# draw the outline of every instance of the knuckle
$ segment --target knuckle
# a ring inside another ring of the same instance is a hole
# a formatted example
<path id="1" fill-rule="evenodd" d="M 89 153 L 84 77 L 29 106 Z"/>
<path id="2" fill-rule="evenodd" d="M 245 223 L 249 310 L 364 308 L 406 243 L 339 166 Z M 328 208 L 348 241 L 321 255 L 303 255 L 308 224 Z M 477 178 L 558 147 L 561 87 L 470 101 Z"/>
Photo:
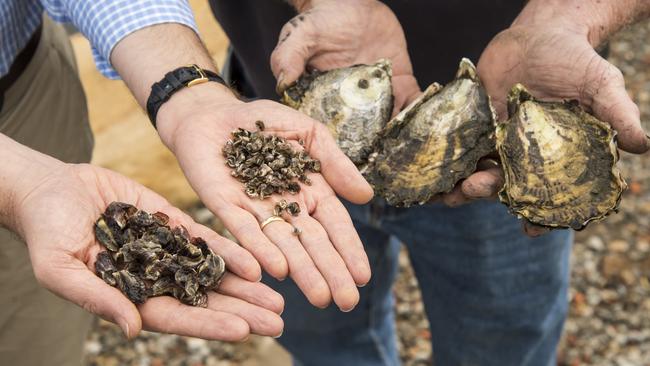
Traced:
<path id="1" fill-rule="evenodd" d="M 609 79 L 615 81 L 620 82 L 624 82 L 624 76 L 621 70 L 612 64 L 606 61 L 605 60 L 606 68 L 606 74 Z"/>
<path id="2" fill-rule="evenodd" d="M 271 306 L 279 312 L 283 312 L 285 305 L 285 303 L 284 298 L 279 294 L 275 293 L 271 296 L 269 296 L 269 298 L 272 304 Z"/>
<path id="3" fill-rule="evenodd" d="M 238 236 L 245 236 L 244 240 L 254 234 L 258 228 L 258 225 L 249 220 L 241 220 L 240 222 L 233 227 L 233 233 Z"/>

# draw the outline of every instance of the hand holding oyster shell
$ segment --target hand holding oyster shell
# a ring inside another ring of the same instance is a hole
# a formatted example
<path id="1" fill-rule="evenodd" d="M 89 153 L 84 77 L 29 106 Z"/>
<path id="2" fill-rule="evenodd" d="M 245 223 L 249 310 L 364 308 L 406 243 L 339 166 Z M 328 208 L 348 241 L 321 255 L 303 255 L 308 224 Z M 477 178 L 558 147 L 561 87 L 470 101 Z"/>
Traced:
<path id="1" fill-rule="evenodd" d="M 300 13 L 286 24 L 280 32 L 278 44 L 271 57 L 271 68 L 278 82 L 279 95 L 308 69 L 329 70 L 359 64 L 371 64 L 382 58 L 388 59 L 393 65 L 392 76 L 395 113 L 419 94 L 420 90 L 414 77 L 403 30 L 396 16 L 386 5 L 376 0 L 347 1 L 323 0 L 319 1 L 295 1 Z"/>
<path id="2" fill-rule="evenodd" d="M 612 33 L 635 17 L 640 16 L 643 12 L 630 7 L 624 11 L 633 13 L 627 18 L 614 13 L 615 6 L 606 2 L 595 4 L 586 4 L 580 0 L 553 1 L 537 0 L 529 2 L 510 28 L 497 35 L 485 49 L 478 64 L 479 74 L 493 100 L 500 119 L 506 119 L 506 97 L 511 88 L 518 83 L 524 84 L 531 94 L 542 100 L 576 100 L 597 118 L 610 124 L 618 133 L 618 144 L 621 149 L 633 153 L 645 153 L 650 147 L 650 143 L 641 126 L 639 110 L 626 91 L 624 78 L 620 70 L 599 55 L 596 50 Z M 598 5 L 602 13 L 593 14 Z M 620 2 L 620 7 L 627 6 Z"/>
<path id="3" fill-rule="evenodd" d="M 618 147 L 633 154 L 646 152 L 650 146 L 640 123 L 639 110 L 626 92 L 623 76 L 618 69 L 603 58 L 593 49 L 626 22 L 641 13 L 615 17 L 614 7 L 606 3 L 584 5 L 583 1 L 535 1 L 529 2 L 510 28 L 497 35 L 485 49 L 478 63 L 478 71 L 501 120 L 508 118 L 506 96 L 517 82 L 524 84 L 532 95 L 541 100 L 576 100 L 599 119 L 609 123 L 618 133 Z M 461 189 L 451 193 L 455 202 L 466 202 L 469 197 L 480 198 L 494 195 L 505 180 L 499 168 L 490 172 L 478 172 L 466 178 Z M 538 226 L 525 224 L 523 229 L 530 235 L 537 236 L 548 230 Z M 609 7 L 594 17 L 593 6 Z M 630 8 L 623 11 L 634 13 L 636 9 Z M 481 188 L 477 192 L 472 188 Z"/>
<path id="4" fill-rule="evenodd" d="M 38 154 L 18 145 L 20 156 L 36 156 L 29 175 L 20 177 L 21 186 L 14 197 L 20 205 L 14 216 L 17 226 L 13 229 L 26 241 L 36 278 L 45 288 L 93 313 L 118 324 L 129 338 L 137 335 L 141 329 L 219 340 L 233 341 L 242 340 L 252 333 L 276 336 L 282 331 L 283 323 L 278 314 L 282 311 L 283 301 L 280 295 L 257 281 L 261 275 L 259 265 L 247 251 L 203 226 L 196 224 L 186 215 L 153 192 L 121 175 L 94 166 L 65 164 L 55 159 Z M 139 207 L 152 212 L 162 211 L 167 214 L 172 225 L 184 225 L 192 234 L 205 238 L 212 250 L 226 259 L 229 271 L 223 279 L 218 292 L 209 291 L 207 309 L 184 305 L 172 297 L 164 296 L 149 299 L 143 304 L 136 306 L 117 289 L 108 285 L 93 273 L 97 256 L 104 249 L 95 239 L 93 221 L 114 200 L 136 203 Z M 32 179 L 35 171 L 41 171 L 37 179 Z"/>

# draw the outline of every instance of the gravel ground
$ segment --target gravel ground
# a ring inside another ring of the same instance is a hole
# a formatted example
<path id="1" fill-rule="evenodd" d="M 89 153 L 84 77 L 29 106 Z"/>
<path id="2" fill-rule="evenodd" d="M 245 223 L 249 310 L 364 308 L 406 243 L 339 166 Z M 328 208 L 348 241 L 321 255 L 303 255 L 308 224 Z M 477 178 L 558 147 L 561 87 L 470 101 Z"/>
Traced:
<path id="1" fill-rule="evenodd" d="M 572 260 L 573 267 L 570 316 L 566 325 L 564 341 L 560 354 L 560 365 L 650 365 L 650 276 L 650 159 L 649 155 L 637 156 L 623 153 L 619 166 L 630 187 L 623 197 L 620 212 L 600 224 L 591 226 L 577 235 Z M 621 33 L 611 43 L 610 60 L 621 69 L 625 76 L 628 91 L 640 108 L 645 130 L 650 131 L 650 42 L 650 22 L 643 22 Z"/>
<path id="2" fill-rule="evenodd" d="M 577 234 L 572 261 L 572 277 L 570 313 L 558 358 L 558 364 L 564 366 L 601 365 L 635 366 L 650 365 L 650 222 L 650 156 L 635 156 L 622 153 L 620 167 L 630 187 L 623 198 L 620 213 Z M 248 342 L 236 345 L 146 332 L 129 343 L 121 335 L 118 328 L 107 322 L 99 321 L 86 342 L 86 365 L 211 365 L 215 366 L 269 364 L 268 360 L 257 363 L 250 362 L 262 350 L 273 346 L 269 338 L 253 338 Z M 417 284 L 405 254 L 400 261 L 400 273 L 394 289 L 397 298 L 396 309 L 400 354 L 405 365 L 414 366 L 431 364 L 430 335 Z M 650 22 L 643 22 L 621 33 L 611 41 L 610 60 L 624 72 L 629 92 L 640 107 L 645 129 L 650 132 L 650 42 Z M 200 221 L 215 225 L 219 225 L 203 208 L 191 212 Z"/>

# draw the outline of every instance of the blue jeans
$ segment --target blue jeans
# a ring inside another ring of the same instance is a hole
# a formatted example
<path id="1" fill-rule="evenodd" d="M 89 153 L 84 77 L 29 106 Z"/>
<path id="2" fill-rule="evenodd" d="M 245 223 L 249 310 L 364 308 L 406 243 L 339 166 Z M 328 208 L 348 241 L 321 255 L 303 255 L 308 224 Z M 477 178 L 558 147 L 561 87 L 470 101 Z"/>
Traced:
<path id="1" fill-rule="evenodd" d="M 280 282 L 270 279 L 265 281 L 285 297 L 286 305 L 284 314 L 285 330 L 279 341 L 292 355 L 296 365 L 313 366 L 399 365 L 393 310 L 394 299 L 391 292 L 398 266 L 399 240 L 406 244 L 421 289 L 426 312 L 431 326 L 432 346 L 436 365 L 450 365 L 547 366 L 555 364 L 555 353 L 567 311 L 567 295 L 569 279 L 569 261 L 572 238 L 571 231 L 553 231 L 539 238 L 528 238 L 522 233 L 521 222 L 507 212 L 505 206 L 495 202 L 480 201 L 457 208 L 450 208 L 439 205 L 427 205 L 404 209 L 388 207 L 380 199 L 363 206 L 347 205 L 370 260 L 373 276 L 369 284 L 360 290 L 361 298 L 357 307 L 350 313 L 340 312 L 334 304 L 324 310 L 313 307 L 290 279 Z"/>

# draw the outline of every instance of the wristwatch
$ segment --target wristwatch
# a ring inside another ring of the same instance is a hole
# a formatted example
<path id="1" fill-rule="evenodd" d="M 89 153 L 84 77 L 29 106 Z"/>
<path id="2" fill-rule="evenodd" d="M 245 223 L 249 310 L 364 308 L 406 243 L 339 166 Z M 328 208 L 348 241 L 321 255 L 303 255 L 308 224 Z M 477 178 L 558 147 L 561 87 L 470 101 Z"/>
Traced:
<path id="1" fill-rule="evenodd" d="M 167 73 L 162 80 L 153 84 L 146 105 L 147 113 L 152 124 L 156 129 L 156 118 L 158 111 L 163 104 L 170 99 L 173 94 L 185 87 L 189 87 L 211 81 L 219 83 L 223 85 L 228 86 L 224 79 L 217 74 L 209 70 L 205 70 L 194 64 L 182 67 Z"/>

